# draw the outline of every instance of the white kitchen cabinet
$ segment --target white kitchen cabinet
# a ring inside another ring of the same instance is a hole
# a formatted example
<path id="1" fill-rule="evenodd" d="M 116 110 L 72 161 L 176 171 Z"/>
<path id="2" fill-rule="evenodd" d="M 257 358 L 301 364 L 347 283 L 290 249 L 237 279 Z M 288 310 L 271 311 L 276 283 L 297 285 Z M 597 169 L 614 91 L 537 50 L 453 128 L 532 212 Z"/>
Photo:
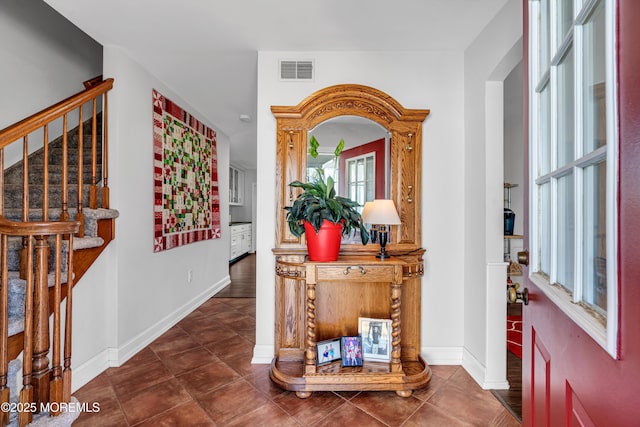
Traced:
<path id="1" fill-rule="evenodd" d="M 252 231 L 252 225 L 249 223 L 243 223 L 241 224 L 231 225 L 231 239 L 230 260 L 233 260 L 251 251 Z"/>
<path id="2" fill-rule="evenodd" d="M 244 189 L 245 173 L 244 171 L 233 166 L 229 166 L 229 205 L 244 205 Z"/>

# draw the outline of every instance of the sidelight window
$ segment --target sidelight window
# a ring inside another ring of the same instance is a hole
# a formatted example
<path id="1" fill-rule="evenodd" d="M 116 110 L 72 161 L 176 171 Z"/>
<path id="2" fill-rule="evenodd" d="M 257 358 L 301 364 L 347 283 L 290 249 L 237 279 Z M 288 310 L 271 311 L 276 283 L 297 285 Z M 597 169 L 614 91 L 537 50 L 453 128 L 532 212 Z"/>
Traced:
<path id="1" fill-rule="evenodd" d="M 613 356 L 617 357 L 617 226 L 616 219 L 617 175 L 617 143 L 614 59 L 614 0 L 529 0 L 529 7 L 529 102 L 531 215 L 531 278 L 545 294 Z"/>

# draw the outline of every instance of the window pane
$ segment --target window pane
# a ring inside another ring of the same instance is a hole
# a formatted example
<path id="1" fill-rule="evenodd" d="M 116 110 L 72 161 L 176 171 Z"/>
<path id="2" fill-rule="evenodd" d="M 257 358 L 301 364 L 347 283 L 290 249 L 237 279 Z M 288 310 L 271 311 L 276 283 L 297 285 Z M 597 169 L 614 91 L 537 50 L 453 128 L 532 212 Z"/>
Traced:
<path id="1" fill-rule="evenodd" d="M 540 19 L 539 23 L 540 31 L 538 40 L 539 44 L 539 69 L 538 71 L 540 77 L 549 69 L 550 55 L 550 46 L 549 4 L 549 0 L 540 0 Z"/>
<path id="2" fill-rule="evenodd" d="M 559 0 L 556 5 L 557 9 L 557 19 L 558 41 L 558 47 L 565 38 L 568 32 L 573 26 L 573 0 Z"/>
<path id="3" fill-rule="evenodd" d="M 556 220 L 557 228 L 557 259 L 556 281 L 568 290 L 573 291 L 574 283 L 574 235 L 575 231 L 574 212 L 574 176 L 572 174 L 558 178 L 557 191 L 557 216 Z"/>
<path id="4" fill-rule="evenodd" d="M 584 238 L 583 252 L 584 268 L 583 274 L 584 278 L 583 301 L 602 313 L 606 312 L 607 302 L 606 251 L 606 161 L 584 168 L 584 204 L 583 208 L 584 226 L 583 234 Z"/>
<path id="5" fill-rule="evenodd" d="M 366 201 L 373 200 L 375 199 L 375 170 L 374 157 L 370 156 L 366 158 L 366 174 L 367 178 L 366 185 Z"/>
<path id="6" fill-rule="evenodd" d="M 602 2 L 584 26 L 583 36 L 584 40 L 584 54 L 582 63 L 584 72 L 583 88 L 584 104 L 584 142 L 583 146 L 584 152 L 588 153 L 601 146 L 606 145 L 605 86 L 605 15 Z"/>
<path id="7" fill-rule="evenodd" d="M 538 176 L 546 174 L 550 172 L 551 156 L 551 127 L 550 122 L 551 118 L 550 107 L 551 103 L 550 92 L 550 86 L 547 84 L 540 95 L 540 116 L 539 120 L 540 124 L 539 129 L 539 138 L 540 138 L 538 146 L 539 153 L 538 164 Z"/>
<path id="8" fill-rule="evenodd" d="M 363 159 L 358 159 L 357 162 L 357 167 L 356 180 L 359 182 L 365 181 L 364 180 L 365 173 L 364 168 L 364 163 Z"/>
<path id="9" fill-rule="evenodd" d="M 557 149 L 557 166 L 560 167 L 573 160 L 574 154 L 574 71 L 573 48 L 570 48 L 566 55 L 558 66 L 558 112 Z"/>
<path id="10" fill-rule="evenodd" d="M 539 260 L 538 271 L 550 276 L 550 253 L 551 231 L 550 225 L 551 215 L 550 192 L 550 182 L 539 186 L 539 222 L 538 226 L 539 234 L 539 249 L 538 256 Z"/>

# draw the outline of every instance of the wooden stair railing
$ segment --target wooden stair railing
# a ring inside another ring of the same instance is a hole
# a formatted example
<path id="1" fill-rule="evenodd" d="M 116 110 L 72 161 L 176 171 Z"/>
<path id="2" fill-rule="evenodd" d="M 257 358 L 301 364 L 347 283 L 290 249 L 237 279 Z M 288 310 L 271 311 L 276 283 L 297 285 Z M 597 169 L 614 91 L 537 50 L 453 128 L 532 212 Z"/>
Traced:
<path id="1" fill-rule="evenodd" d="M 112 89 L 114 80 L 110 78 L 105 80 L 100 76 L 85 83 L 86 89 L 60 102 L 0 131 L 0 290 L 0 403 L 9 402 L 9 389 L 7 385 L 8 362 L 17 355 L 16 335 L 8 338 L 8 236 L 22 237 L 22 248 L 20 252 L 20 278 L 26 280 L 24 331 L 21 335 L 23 356 L 23 387 L 20 393 L 20 402 L 23 408 L 38 408 L 42 403 L 70 402 L 71 392 L 71 309 L 73 285 L 113 237 L 113 221 L 99 227 L 108 239 L 101 247 L 93 250 L 81 260 L 82 270 L 77 272 L 73 265 L 73 236 L 84 237 L 84 208 L 109 208 L 107 118 L 107 92 Z M 22 142 L 22 186 L 20 221 L 7 220 L 5 192 L 5 150 L 9 145 Z M 58 220 L 50 219 L 49 140 L 50 124 L 62 118 L 62 176 L 60 202 L 60 214 Z M 36 216 L 30 204 L 29 136 L 41 131 L 43 135 L 42 196 L 40 211 Z M 75 219 L 69 222 L 69 176 L 68 153 L 69 139 L 68 118 L 76 110 L 78 117 L 77 201 Z M 83 144 L 83 109 L 88 103 L 91 111 L 91 178 L 88 201 L 83 200 L 84 173 Z M 64 367 L 61 363 L 60 354 L 61 323 L 60 304 L 66 298 L 64 329 Z M 53 286 L 49 287 L 49 259 L 52 252 L 47 239 L 55 237 Z M 68 242 L 67 264 L 67 278 L 63 280 L 61 255 L 63 240 Z M 22 411 L 18 416 L 19 426 L 31 423 L 31 411 Z M 0 411 L 0 427 L 9 422 L 9 412 Z M 102 100 L 101 141 L 98 135 L 99 104 Z M 51 336 L 53 338 L 52 363 L 50 368 L 48 357 Z M 49 320 L 53 313 L 53 332 L 49 334 Z M 98 143 L 101 147 L 101 164 L 98 164 Z M 101 170 L 101 178 L 98 177 L 98 165 Z"/>
<path id="2" fill-rule="evenodd" d="M 6 425 L 9 421 L 9 401 L 10 391 L 7 384 L 9 357 L 8 350 L 8 287 L 9 283 L 8 264 L 8 236 L 23 236 L 27 241 L 27 267 L 25 301 L 23 363 L 22 375 L 23 381 L 18 409 L 22 408 L 18 415 L 19 426 L 30 424 L 33 414 L 45 404 L 57 403 L 50 408 L 60 408 L 60 402 L 71 402 L 71 370 L 72 302 L 73 274 L 73 250 L 69 250 L 66 257 L 66 297 L 64 331 L 64 339 L 61 344 L 61 311 L 63 275 L 62 270 L 63 255 L 62 257 L 63 239 L 68 240 L 68 248 L 72 248 L 74 235 L 79 227 L 78 221 L 16 222 L 11 222 L 0 215 L 0 260 L 1 264 L 0 299 L 0 389 L 0 425 Z M 49 248 L 47 242 L 48 236 L 55 236 L 55 265 L 53 275 L 53 327 L 52 338 L 49 333 L 49 285 L 48 258 Z M 51 369 L 48 358 L 50 337 L 53 345 Z M 63 347 L 63 359 L 61 362 L 61 347 Z"/>
<path id="3" fill-rule="evenodd" d="M 4 185 L 4 149 L 12 143 L 22 140 L 23 146 L 23 177 L 28 177 L 29 135 L 42 128 L 44 137 L 43 145 L 45 153 L 43 192 L 42 217 L 44 221 L 48 220 L 49 200 L 48 190 L 49 182 L 47 165 L 49 136 L 48 137 L 49 123 L 63 117 L 63 172 L 62 217 L 68 217 L 68 202 L 67 187 L 68 175 L 66 154 L 68 145 L 67 136 L 67 117 L 73 110 L 78 110 L 79 124 L 83 123 L 82 108 L 88 102 L 92 102 L 92 172 L 91 195 L 88 206 L 93 209 L 98 208 L 97 151 L 97 101 L 102 95 L 104 103 L 102 123 L 103 127 L 102 142 L 102 208 L 109 208 L 109 201 L 107 160 L 108 156 L 107 125 L 108 121 L 107 102 L 107 93 L 113 86 L 113 79 L 109 78 L 52 106 L 0 131 L 0 187 Z M 29 186 L 28 179 L 23 179 L 23 211 L 22 215 L 24 223 L 29 220 Z M 82 211 L 83 204 L 81 187 L 79 187 L 78 196 L 78 212 Z M 77 184 L 82 185 L 82 159 L 79 157 L 78 173 L 80 178 Z M 4 194 L 0 199 L 0 216 L 4 211 Z M 78 142 L 81 149 L 82 141 L 82 126 L 80 126 Z"/>

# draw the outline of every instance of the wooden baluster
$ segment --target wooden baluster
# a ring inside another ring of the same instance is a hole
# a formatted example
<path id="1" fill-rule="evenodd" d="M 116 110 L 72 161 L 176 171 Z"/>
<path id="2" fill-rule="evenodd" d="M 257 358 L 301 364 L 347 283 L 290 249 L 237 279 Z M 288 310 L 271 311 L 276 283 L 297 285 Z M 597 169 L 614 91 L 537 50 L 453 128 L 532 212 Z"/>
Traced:
<path id="1" fill-rule="evenodd" d="M 33 342 L 33 376 L 34 394 L 35 402 L 39 402 L 44 403 L 48 401 L 49 395 L 49 386 L 50 374 L 48 354 L 50 346 L 49 321 L 48 267 L 48 255 L 49 249 L 46 236 L 39 235 L 35 237 L 36 241 L 35 250 L 34 309 Z"/>
<path id="2" fill-rule="evenodd" d="M 22 221 L 26 223 L 29 219 L 29 202 L 28 157 L 28 135 L 23 136 L 23 161 L 22 176 L 23 180 L 22 211 Z M 27 276 L 27 270 L 26 261 L 28 254 L 26 253 L 27 242 L 26 238 L 23 238 L 22 243 L 22 248 L 20 249 L 19 264 L 20 278 L 24 280 Z"/>
<path id="3" fill-rule="evenodd" d="M 4 174 L 4 148 L 0 148 L 0 190 L 2 193 L 0 196 L 0 215 L 4 216 L 4 192 L 4 185 L 5 181 Z"/>
<path id="4" fill-rule="evenodd" d="M 0 257 L 2 262 L 0 290 L 0 408 L 0 426 L 6 426 L 9 422 L 10 413 L 5 406 L 10 400 L 10 390 L 7 386 L 8 368 L 9 361 L 8 352 L 8 235 L 1 235 Z"/>
<path id="5" fill-rule="evenodd" d="M 60 217 L 61 221 L 69 221 L 68 204 L 68 143 L 67 120 L 67 114 L 63 114 L 63 127 L 62 154 L 62 195 L 62 211 Z"/>
<path id="6" fill-rule="evenodd" d="M 25 300 L 24 336 L 23 355 L 23 386 L 20 392 L 20 402 L 23 408 L 30 408 L 29 406 L 33 401 L 34 392 L 32 382 L 33 334 L 28 332 L 33 330 L 34 287 L 33 266 L 33 239 L 28 236 L 27 247 L 27 257 L 26 264 L 27 270 Z M 18 416 L 18 420 L 20 427 L 25 426 L 32 421 L 32 411 L 21 411 Z"/>
<path id="7" fill-rule="evenodd" d="M 44 128 L 43 155 L 43 190 L 42 213 L 42 221 L 49 221 L 49 152 L 48 129 L 48 124 L 45 124 Z"/>
<path id="8" fill-rule="evenodd" d="M 105 91 L 104 95 L 103 118 L 102 156 L 103 162 L 102 175 L 103 179 L 102 194 L 102 208 L 108 209 L 110 205 L 110 196 L 108 182 L 108 112 L 108 95 Z"/>
<path id="9" fill-rule="evenodd" d="M 77 183 L 78 189 L 77 212 L 75 219 L 80 223 L 79 229 L 77 234 L 80 238 L 84 237 L 84 224 L 83 201 L 83 110 L 80 106 L 79 111 L 78 142 L 77 144 L 78 154 L 78 179 Z"/>
<path id="10" fill-rule="evenodd" d="M 90 198 L 89 205 L 91 209 L 98 209 L 98 204 L 97 199 L 98 199 L 97 176 L 97 130 L 97 107 L 96 100 L 94 97 L 93 101 L 92 122 L 92 172 L 91 177 Z"/>
<path id="11" fill-rule="evenodd" d="M 60 359 L 60 341 L 61 315 L 60 311 L 61 297 L 61 257 L 62 235 L 56 234 L 55 253 L 54 290 L 53 315 L 53 320 L 52 363 L 49 402 L 62 403 L 63 391 L 62 369 Z M 54 416 L 60 414 L 59 405 L 54 405 L 51 412 Z"/>
<path id="12" fill-rule="evenodd" d="M 74 237 L 70 234 L 69 239 L 69 245 L 67 271 L 67 293 L 65 311 L 64 355 L 63 388 L 63 393 L 62 398 L 64 402 L 71 402 L 72 371 L 71 367 L 72 339 L 72 299 L 74 279 L 72 274 L 73 270 L 73 257 L 74 251 L 72 250 Z"/>

